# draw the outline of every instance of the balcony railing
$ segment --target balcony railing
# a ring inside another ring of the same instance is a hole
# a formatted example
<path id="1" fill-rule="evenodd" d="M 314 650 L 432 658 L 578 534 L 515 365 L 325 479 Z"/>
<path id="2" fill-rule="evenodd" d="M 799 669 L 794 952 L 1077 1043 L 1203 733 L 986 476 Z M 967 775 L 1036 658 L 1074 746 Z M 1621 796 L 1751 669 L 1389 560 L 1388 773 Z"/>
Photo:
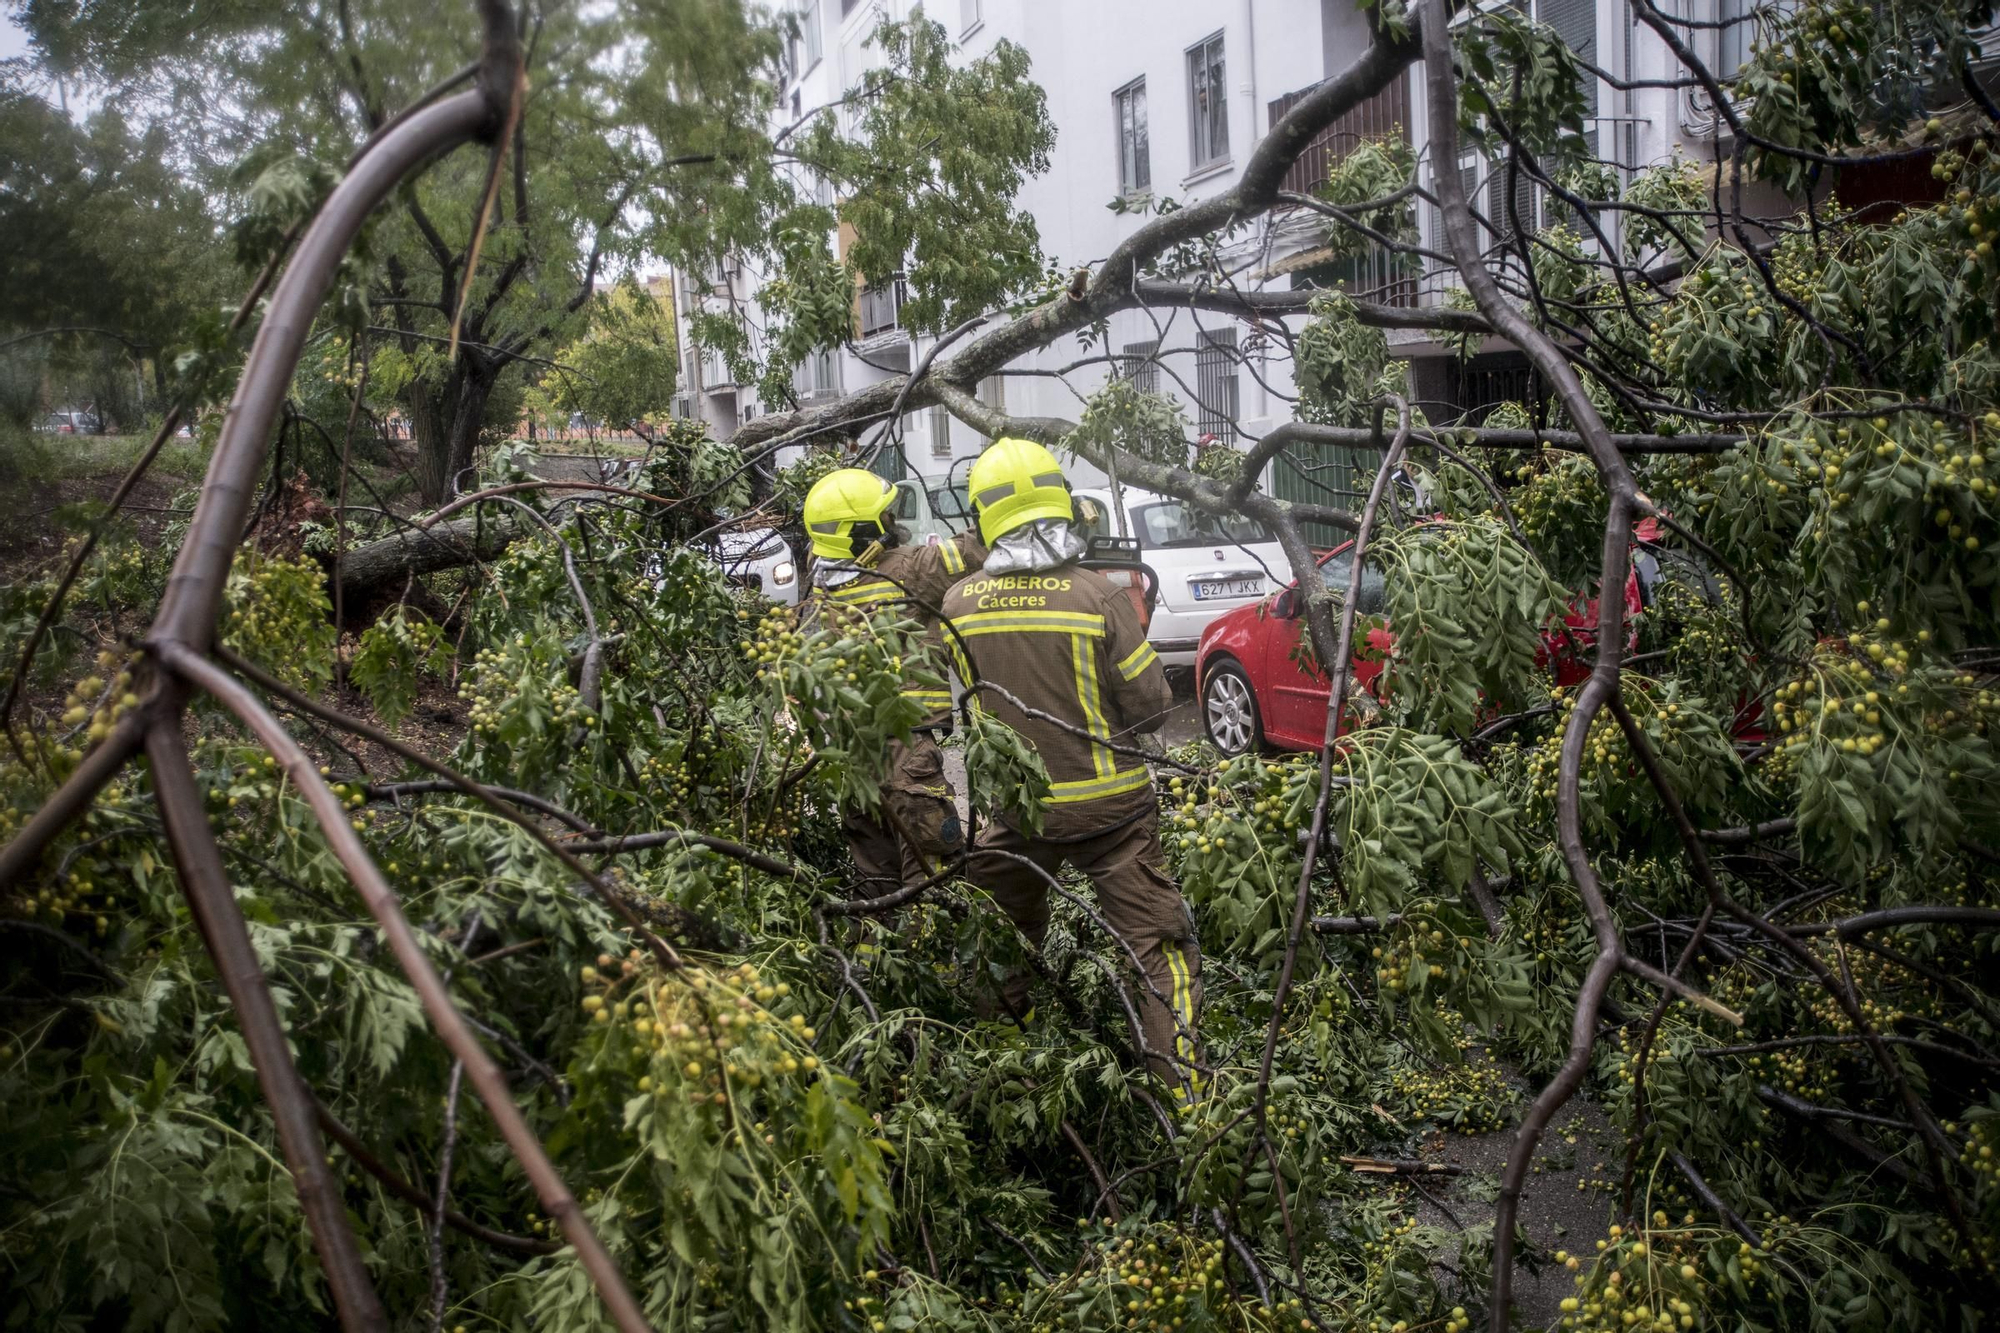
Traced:
<path id="1" fill-rule="evenodd" d="M 1409 84 L 1407 71 L 1374 96 L 1356 106 L 1314 137 L 1288 170 L 1282 188 L 1287 192 L 1311 193 L 1327 181 L 1332 164 L 1363 141 L 1394 136 L 1409 140 Z M 1308 87 L 1275 99 L 1269 105 L 1269 123 L 1274 126 L 1291 107 L 1314 89 Z"/>
<path id="2" fill-rule="evenodd" d="M 899 325 L 900 308 L 908 296 L 904 275 L 898 274 L 881 285 L 864 288 L 859 294 L 859 320 L 861 337 L 866 338 L 896 329 Z"/>

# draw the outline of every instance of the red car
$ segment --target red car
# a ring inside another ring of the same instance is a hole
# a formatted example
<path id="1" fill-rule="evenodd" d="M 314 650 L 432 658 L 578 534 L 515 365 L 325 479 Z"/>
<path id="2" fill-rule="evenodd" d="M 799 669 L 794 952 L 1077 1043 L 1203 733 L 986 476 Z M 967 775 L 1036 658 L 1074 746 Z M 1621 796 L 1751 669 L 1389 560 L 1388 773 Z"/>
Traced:
<path id="1" fill-rule="evenodd" d="M 1196 653 L 1196 689 L 1206 734 L 1225 756 L 1239 755 L 1259 746 L 1295 750 L 1318 750 L 1323 742 L 1331 681 L 1326 671 L 1301 667 L 1296 654 L 1305 623 L 1295 582 L 1282 591 L 1218 617 L 1202 634 Z M 1567 636 L 1553 631 L 1543 636 L 1557 684 L 1573 684 L 1588 675 L 1590 632 L 1596 623 L 1597 605 L 1593 598 L 1566 616 Z M 1350 691 L 1375 691 L 1394 637 L 1387 628 L 1368 630 L 1366 649 L 1355 654 L 1350 666 Z M 1386 600 L 1382 571 L 1365 563 L 1357 608 L 1360 617 L 1381 616 Z M 1350 567 L 1347 546 L 1320 558 L 1329 588 L 1344 589 Z M 1628 615 L 1641 610 L 1641 582 L 1637 573 L 1628 577 L 1626 593 Z"/>

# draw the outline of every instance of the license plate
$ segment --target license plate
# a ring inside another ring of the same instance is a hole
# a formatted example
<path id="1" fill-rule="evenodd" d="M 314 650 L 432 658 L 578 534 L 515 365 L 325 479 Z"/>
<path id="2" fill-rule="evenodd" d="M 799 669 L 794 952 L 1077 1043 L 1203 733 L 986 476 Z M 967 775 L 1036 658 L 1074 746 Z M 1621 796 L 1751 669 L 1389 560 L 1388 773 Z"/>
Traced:
<path id="1" fill-rule="evenodd" d="M 1263 590 L 1263 579 L 1246 579 L 1204 582 L 1197 582 L 1192 585 L 1194 599 L 1203 600 L 1258 596 Z"/>

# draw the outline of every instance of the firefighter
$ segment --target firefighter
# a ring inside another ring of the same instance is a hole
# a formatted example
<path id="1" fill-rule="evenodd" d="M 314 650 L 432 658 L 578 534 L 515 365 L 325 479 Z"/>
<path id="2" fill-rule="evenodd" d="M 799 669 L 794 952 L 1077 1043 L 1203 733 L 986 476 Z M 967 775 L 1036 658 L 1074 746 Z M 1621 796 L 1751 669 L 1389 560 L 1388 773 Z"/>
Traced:
<path id="1" fill-rule="evenodd" d="M 809 622 L 850 613 L 865 617 L 892 604 L 928 626 L 935 646 L 937 607 L 953 580 L 980 567 L 985 551 L 971 532 L 941 545 L 914 544 L 885 515 L 897 495 L 893 486 L 872 472 L 845 467 L 816 481 L 804 502 L 803 517 L 813 553 L 812 594 L 801 619 Z M 842 810 L 842 826 L 861 878 L 852 895 L 857 898 L 877 897 L 935 874 L 940 859 L 961 849 L 964 835 L 936 735 L 949 730 L 952 710 L 949 690 L 908 685 L 902 693 L 924 705 L 928 713 L 906 742 L 892 740 L 883 790 L 883 809 L 872 813 L 853 806 Z"/>
<path id="2" fill-rule="evenodd" d="M 1030 941 L 1040 946 L 1049 920 L 1049 881 L 1067 862 L 1093 881 L 1103 919 L 1123 940 L 1113 947 L 1127 976 L 1134 955 L 1145 980 L 1126 989 L 1139 1017 L 1147 1065 L 1184 1096 L 1194 1091 L 1195 1029 L 1202 996 L 1201 961 L 1189 910 L 1166 868 L 1151 777 L 1145 763 L 1130 752 L 1138 735 L 1158 730 L 1172 701 L 1162 667 L 1127 593 L 1076 563 L 1086 552 L 1071 494 L 1056 459 L 1038 443 L 1003 437 L 988 448 L 970 470 L 969 493 L 988 552 L 983 569 L 958 581 L 944 597 L 950 645 L 974 702 L 1020 732 L 1040 755 L 1052 783 L 1043 831 L 1032 837 L 998 820 L 983 825 L 967 865 L 967 878 L 991 894 Z M 1027 977 L 1008 981 L 1002 995 L 1017 1015 L 1026 999 Z M 1068 726 L 1031 716 L 1005 695 Z"/>

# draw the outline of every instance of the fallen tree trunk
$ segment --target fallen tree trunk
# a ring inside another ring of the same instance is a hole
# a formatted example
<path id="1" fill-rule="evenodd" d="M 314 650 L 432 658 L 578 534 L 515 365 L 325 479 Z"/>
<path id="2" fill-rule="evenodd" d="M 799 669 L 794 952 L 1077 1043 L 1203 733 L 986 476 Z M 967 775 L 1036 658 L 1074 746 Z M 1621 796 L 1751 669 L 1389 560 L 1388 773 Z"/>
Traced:
<path id="1" fill-rule="evenodd" d="M 341 558 L 337 572 L 345 618 L 350 625 L 367 625 L 384 606 L 399 599 L 413 578 L 494 558 L 521 534 L 521 524 L 512 517 L 487 513 L 444 521 L 424 529 L 404 528 L 379 539 L 349 548 Z"/>

